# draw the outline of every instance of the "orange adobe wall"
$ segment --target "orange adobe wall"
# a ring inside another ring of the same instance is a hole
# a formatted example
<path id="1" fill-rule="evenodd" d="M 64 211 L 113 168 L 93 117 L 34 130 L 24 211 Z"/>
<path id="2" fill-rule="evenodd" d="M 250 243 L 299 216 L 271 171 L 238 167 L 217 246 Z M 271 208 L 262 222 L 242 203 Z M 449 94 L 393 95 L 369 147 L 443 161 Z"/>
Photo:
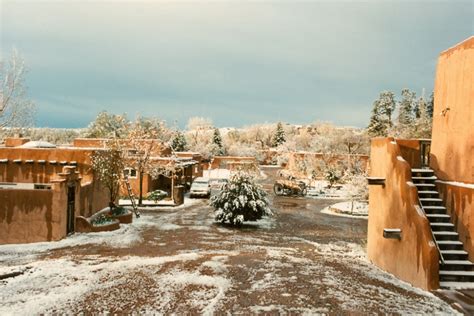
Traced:
<path id="1" fill-rule="evenodd" d="M 474 184 L 474 36 L 461 43 L 441 53 L 438 60 L 435 83 L 434 98 L 435 102 L 434 106 L 433 127 L 431 151 L 431 166 L 435 171 L 438 177 L 447 181 L 455 181 Z"/>
<path id="2" fill-rule="evenodd" d="M 108 205 L 108 196 L 97 181 L 81 184 L 81 178 L 75 167 L 67 166 L 49 183 L 52 189 L 0 189 L 0 244 L 23 243 L 60 240 L 66 236 L 67 230 L 68 187 L 73 185 L 75 193 L 74 203 L 75 207 L 73 216 L 90 216 Z"/>
<path id="3" fill-rule="evenodd" d="M 404 158 L 400 147 L 393 138 L 373 138 L 371 146 L 370 177 L 380 177 L 385 179 L 385 185 L 369 185 L 369 194 L 368 242 L 367 249 L 369 259 L 380 268 L 417 287 L 427 290 L 439 288 L 439 256 L 434 242 L 432 238 L 429 222 L 418 204 L 417 191 L 411 179 L 411 167 Z M 401 240 L 383 238 L 384 228 L 401 229 Z"/>
<path id="4" fill-rule="evenodd" d="M 474 260 L 474 114 L 474 36 L 441 53 L 438 60 L 435 83 L 434 98 L 435 102 L 434 106 L 433 127 L 430 162 L 430 166 L 434 171 L 439 180 L 436 184 L 447 209 L 451 216 L 454 224 L 465 249 L 469 254 L 470 260 Z"/>

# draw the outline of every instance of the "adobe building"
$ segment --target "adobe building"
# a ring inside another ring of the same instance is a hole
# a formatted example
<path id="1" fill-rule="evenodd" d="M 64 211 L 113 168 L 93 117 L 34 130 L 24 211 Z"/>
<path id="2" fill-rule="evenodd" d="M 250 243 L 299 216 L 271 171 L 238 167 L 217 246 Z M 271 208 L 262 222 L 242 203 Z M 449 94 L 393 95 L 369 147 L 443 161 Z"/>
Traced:
<path id="1" fill-rule="evenodd" d="M 163 172 L 155 180 L 150 173 L 144 173 L 142 183 L 142 193 L 144 197 L 150 192 L 157 190 L 167 191 L 171 195 L 173 191 L 172 186 L 183 186 L 185 190 L 190 187 L 193 180 L 197 177 L 202 175 L 202 168 L 200 163 L 203 157 L 198 153 L 192 152 L 172 152 L 171 147 L 156 139 L 145 139 L 138 140 L 139 146 L 150 150 L 149 160 L 151 164 L 158 168 L 163 166 Z M 129 140 L 123 139 L 120 144 L 128 151 L 128 164 L 124 170 L 124 176 L 128 177 L 133 194 L 138 198 L 140 184 L 138 172 L 134 166 L 135 162 L 136 149 L 131 146 Z M 109 139 L 95 138 L 78 138 L 73 140 L 73 148 L 79 148 L 98 149 L 107 147 Z M 124 197 L 128 195 L 127 188 L 122 185 L 120 195 Z"/>
<path id="2" fill-rule="evenodd" d="M 440 288 L 453 289 L 474 288 L 474 180 L 474 37 L 472 37 L 441 53 L 438 59 L 435 83 L 432 140 L 402 140 L 390 138 L 376 138 L 372 140 L 371 149 L 369 188 L 368 257 L 373 263 L 403 280 L 423 289 L 430 290 Z"/>
<path id="3" fill-rule="evenodd" d="M 11 243 L 22 243 L 59 240 L 63 238 L 68 234 L 74 232 L 76 216 L 88 217 L 107 206 L 109 198 L 107 192 L 93 176 L 90 164 L 90 156 L 92 151 L 88 149 L 66 148 L 58 148 L 51 144 L 44 142 L 29 142 L 25 139 L 6 139 L 4 147 L 0 147 L 0 244 Z"/>

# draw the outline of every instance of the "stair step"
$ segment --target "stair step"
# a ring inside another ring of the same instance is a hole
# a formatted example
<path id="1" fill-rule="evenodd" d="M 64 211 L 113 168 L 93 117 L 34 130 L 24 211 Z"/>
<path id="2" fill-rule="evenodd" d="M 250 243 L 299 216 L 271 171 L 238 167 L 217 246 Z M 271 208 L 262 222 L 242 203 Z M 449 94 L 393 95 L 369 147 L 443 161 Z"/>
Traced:
<path id="1" fill-rule="evenodd" d="M 444 264 L 441 264 L 440 267 L 444 267 L 443 268 L 445 271 L 447 266 L 464 266 L 469 267 L 467 266 L 473 267 L 474 265 L 471 261 L 467 260 L 444 260 Z"/>
<path id="2" fill-rule="evenodd" d="M 462 250 L 441 250 L 441 253 L 443 257 L 443 259 L 448 260 L 467 260 L 468 258 L 468 254 L 466 251 Z"/>
<path id="3" fill-rule="evenodd" d="M 432 169 L 426 168 L 421 169 L 419 168 L 414 168 L 410 170 L 414 173 L 433 173 L 434 171 Z"/>
<path id="4" fill-rule="evenodd" d="M 450 232 L 455 231 L 455 227 L 452 223 L 448 222 L 430 222 L 430 225 L 433 232 Z"/>
<path id="5" fill-rule="evenodd" d="M 446 207 L 445 206 L 441 206 L 427 205 L 429 206 L 424 206 L 424 209 L 435 209 L 446 210 Z"/>
<path id="6" fill-rule="evenodd" d="M 459 241 L 453 240 L 439 240 L 441 241 L 437 241 L 438 246 L 440 250 L 463 250 L 463 243 Z"/>
<path id="7" fill-rule="evenodd" d="M 423 202 L 442 202 L 442 199 L 438 198 L 420 198 L 420 201 Z"/>
<path id="8" fill-rule="evenodd" d="M 435 226 L 440 227 L 454 227 L 454 224 L 452 223 L 430 223 L 431 227 Z"/>
<path id="9" fill-rule="evenodd" d="M 451 270 L 448 270 L 444 271 L 440 271 L 439 276 L 439 280 L 442 282 L 474 282 L 474 271 Z M 445 272 L 447 273 L 442 273 Z"/>
<path id="10" fill-rule="evenodd" d="M 443 275 L 443 276 L 445 275 L 462 276 L 469 276 L 474 277 L 474 271 L 462 271 L 444 270 L 440 270 L 439 272 L 440 276 Z"/>
<path id="11" fill-rule="evenodd" d="M 458 236 L 458 233 L 457 232 L 445 231 L 436 231 L 432 233 L 436 236 L 435 237 L 438 235 L 447 235 Z"/>
<path id="12" fill-rule="evenodd" d="M 447 240 L 459 240 L 458 235 L 458 233 L 453 231 L 433 231 L 433 235 L 435 236 L 436 241 Z"/>
<path id="13" fill-rule="evenodd" d="M 439 194 L 438 191 L 418 191 L 418 193 L 419 195 L 424 194 L 431 194 L 431 195 L 435 194 Z"/>
<path id="14" fill-rule="evenodd" d="M 437 177 L 435 176 L 416 176 L 412 177 L 412 180 L 437 180 Z"/>
<path id="15" fill-rule="evenodd" d="M 426 214 L 426 217 L 430 220 L 448 220 L 449 222 L 450 218 L 450 215 L 446 214 Z"/>
<path id="16" fill-rule="evenodd" d="M 442 241 L 437 241 L 438 245 L 449 245 L 458 246 L 462 246 L 463 244 L 462 242 L 457 240 L 453 241 L 449 240 L 440 240 Z"/>
<path id="17" fill-rule="evenodd" d="M 474 282 L 440 282 L 440 286 L 441 288 L 456 289 L 474 289 Z"/>
<path id="18" fill-rule="evenodd" d="M 443 206 L 428 205 L 426 206 L 423 205 L 423 207 L 424 211 L 428 214 L 446 214 L 447 212 L 446 208 Z"/>
<path id="19" fill-rule="evenodd" d="M 435 188 L 436 186 L 435 184 L 431 183 L 415 183 L 415 186 L 426 187 L 430 187 Z"/>
<path id="20" fill-rule="evenodd" d="M 442 250 L 441 252 L 443 255 L 448 254 L 453 254 L 464 255 L 468 255 L 468 253 L 466 251 L 462 250 Z"/>

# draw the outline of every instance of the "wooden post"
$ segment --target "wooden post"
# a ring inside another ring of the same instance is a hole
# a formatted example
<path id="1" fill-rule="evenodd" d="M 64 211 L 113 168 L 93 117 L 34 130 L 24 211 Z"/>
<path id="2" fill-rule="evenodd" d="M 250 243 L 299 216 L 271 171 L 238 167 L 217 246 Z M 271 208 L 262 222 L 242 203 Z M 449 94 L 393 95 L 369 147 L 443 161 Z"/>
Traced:
<path id="1" fill-rule="evenodd" d="M 174 192 L 174 183 L 175 171 L 172 172 L 171 181 L 171 194 L 173 202 L 174 203 L 175 203 Z"/>

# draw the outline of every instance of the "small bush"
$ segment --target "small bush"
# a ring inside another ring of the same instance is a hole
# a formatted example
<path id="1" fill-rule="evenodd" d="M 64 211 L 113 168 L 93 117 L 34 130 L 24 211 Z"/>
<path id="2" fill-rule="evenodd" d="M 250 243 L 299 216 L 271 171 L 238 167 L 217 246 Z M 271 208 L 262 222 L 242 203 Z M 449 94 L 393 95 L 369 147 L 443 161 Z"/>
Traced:
<path id="1" fill-rule="evenodd" d="M 111 217 L 110 216 L 105 214 L 102 214 L 100 215 L 92 221 L 92 225 L 96 226 L 100 226 L 109 224 L 114 222 L 115 220 Z"/>
<path id="2" fill-rule="evenodd" d="M 167 192 L 160 190 L 156 190 L 151 192 L 150 192 L 147 197 L 148 200 L 152 200 L 156 202 L 161 200 L 167 197 L 168 196 Z"/>
<path id="3" fill-rule="evenodd" d="M 255 181 L 253 177 L 248 174 L 242 172 L 238 172 L 230 178 L 230 183 L 225 185 L 219 194 L 211 198 L 211 204 L 215 209 L 215 220 L 222 223 L 227 223 L 238 226 L 245 221 L 255 221 L 265 216 L 271 216 L 272 212 L 266 198 L 266 193 Z"/>
<path id="4" fill-rule="evenodd" d="M 118 206 L 120 207 L 116 207 L 112 208 L 112 212 L 110 213 L 114 216 L 117 216 L 127 214 L 128 212 L 128 210 L 126 208 L 122 207 Z"/>

